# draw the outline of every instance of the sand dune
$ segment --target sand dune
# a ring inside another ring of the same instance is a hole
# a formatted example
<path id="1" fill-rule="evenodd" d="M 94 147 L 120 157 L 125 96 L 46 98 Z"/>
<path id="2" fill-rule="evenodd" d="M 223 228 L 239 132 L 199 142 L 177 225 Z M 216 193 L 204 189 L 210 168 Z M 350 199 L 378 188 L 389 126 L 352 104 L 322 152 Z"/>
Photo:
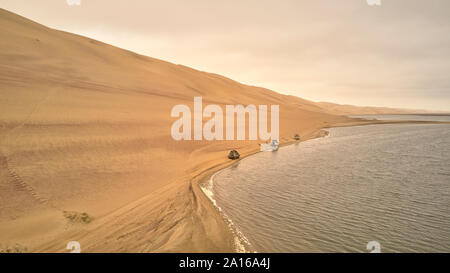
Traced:
<path id="1" fill-rule="evenodd" d="M 174 141 L 169 134 L 174 119 L 169 116 L 171 108 L 177 104 L 193 105 L 193 96 L 202 96 L 205 104 L 280 104 L 280 140 L 283 144 L 291 141 L 294 134 L 299 133 L 306 139 L 319 135 L 321 127 L 351 122 L 349 118 L 335 114 L 346 114 L 345 111 L 262 88 L 245 85 L 224 77 L 140 55 L 88 38 L 48 28 L 5 10 L 0 11 L 0 249 L 16 245 L 22 250 L 33 251 L 64 252 L 67 241 L 76 240 L 82 244 L 82 251 L 134 252 L 181 251 L 234 251 L 234 238 L 218 213 L 201 192 L 196 182 L 215 168 L 228 164 L 227 154 L 230 149 L 237 149 L 245 156 L 258 150 L 258 141 Z M 74 220 L 67 217 L 66 211 L 76 214 L 88 213 L 90 221 Z M 352 107 L 352 114 L 358 112 Z"/>
<path id="2" fill-rule="evenodd" d="M 430 113 L 426 110 L 415 109 L 417 110 L 411 109 L 400 109 L 384 107 L 374 107 L 368 106 L 364 107 L 358 106 L 337 104 L 333 103 L 325 102 L 319 102 L 318 105 L 323 108 L 325 112 L 338 115 L 366 115 L 389 114 L 401 114 L 424 113 Z"/>

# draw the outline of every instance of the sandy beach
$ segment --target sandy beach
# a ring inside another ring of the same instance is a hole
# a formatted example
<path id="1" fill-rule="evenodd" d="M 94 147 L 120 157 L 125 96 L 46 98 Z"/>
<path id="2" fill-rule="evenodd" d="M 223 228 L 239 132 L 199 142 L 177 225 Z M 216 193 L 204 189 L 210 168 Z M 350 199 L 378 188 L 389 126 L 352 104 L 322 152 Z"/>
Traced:
<path id="1" fill-rule="evenodd" d="M 314 102 L 282 94 L 263 88 L 245 85 L 224 77 L 140 55 L 85 37 L 51 29 L 0 8 L 0 146 L 0 251 L 15 249 L 22 252 L 67 252 L 66 246 L 69 241 L 79 241 L 83 252 L 236 252 L 236 242 L 231 230 L 199 187 L 199 183 L 215 172 L 233 163 L 227 157 L 229 151 L 236 148 L 243 158 L 259 151 L 259 141 L 175 141 L 170 134 L 170 128 L 175 119 L 170 116 L 171 108 L 178 104 L 193 105 L 193 96 L 203 96 L 203 104 L 217 104 L 223 108 L 229 104 L 280 105 L 280 145 L 294 143 L 294 134 L 300 134 L 303 141 L 324 135 L 323 128 L 381 123 L 404 123 L 409 121 L 370 121 L 350 118 L 345 115 L 396 113 L 406 113 L 410 111 L 385 108 L 359 107 Z"/>

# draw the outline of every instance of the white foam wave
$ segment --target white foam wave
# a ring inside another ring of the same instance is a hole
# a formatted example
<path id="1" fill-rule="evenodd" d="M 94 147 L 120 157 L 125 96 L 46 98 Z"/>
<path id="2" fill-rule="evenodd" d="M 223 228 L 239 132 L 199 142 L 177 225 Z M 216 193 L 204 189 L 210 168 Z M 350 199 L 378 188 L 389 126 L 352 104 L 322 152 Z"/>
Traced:
<path id="1" fill-rule="evenodd" d="M 234 241 L 236 252 L 241 253 L 245 253 L 249 252 L 245 247 L 246 245 L 250 246 L 251 245 L 249 241 L 245 236 L 240 230 L 222 209 L 217 203 L 216 199 L 214 197 L 213 187 L 214 182 L 214 178 L 219 172 L 212 175 L 207 183 L 202 184 L 200 187 L 205 194 L 211 201 L 217 209 L 228 224 L 229 228 L 235 236 Z"/>

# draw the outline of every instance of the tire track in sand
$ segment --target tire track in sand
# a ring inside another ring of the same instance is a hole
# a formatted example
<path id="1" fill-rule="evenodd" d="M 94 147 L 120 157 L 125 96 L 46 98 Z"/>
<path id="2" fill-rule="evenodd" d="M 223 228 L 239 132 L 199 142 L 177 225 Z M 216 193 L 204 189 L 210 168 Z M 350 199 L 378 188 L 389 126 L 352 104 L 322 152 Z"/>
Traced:
<path id="1" fill-rule="evenodd" d="M 15 188 L 16 189 L 28 193 L 30 196 L 41 204 L 49 206 L 55 208 L 50 204 L 49 199 L 41 197 L 32 186 L 26 183 L 22 178 L 14 169 L 15 169 L 11 164 L 11 160 L 7 156 L 4 150 L 2 145 L 0 145 L 0 168 L 3 168 L 7 173 Z M 34 113 L 38 111 L 38 110 L 45 101 L 47 101 L 51 94 L 55 93 L 55 89 L 50 89 L 47 93 L 33 108 L 28 114 L 23 121 L 16 126 L 12 128 L 8 131 L 2 136 L 3 140 L 5 139 L 14 132 L 18 130 L 28 123 Z"/>

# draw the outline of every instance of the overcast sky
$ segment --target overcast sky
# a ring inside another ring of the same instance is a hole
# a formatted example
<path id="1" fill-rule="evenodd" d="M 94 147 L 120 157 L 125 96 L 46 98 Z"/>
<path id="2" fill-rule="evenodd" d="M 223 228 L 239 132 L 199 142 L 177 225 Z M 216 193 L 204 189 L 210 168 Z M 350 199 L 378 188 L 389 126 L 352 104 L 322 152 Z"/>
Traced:
<path id="1" fill-rule="evenodd" d="M 81 0 L 81 6 L 69 6 L 65 0 L 0 0 L 1 7 L 51 27 L 87 36 L 146 55 L 206 71 L 220 74 L 241 82 L 269 88 L 282 93 L 296 95 L 307 99 L 359 105 L 385 106 L 450 111 L 450 0 L 382 0 L 381 6 L 369 6 L 366 0 L 251 0 Z"/>

